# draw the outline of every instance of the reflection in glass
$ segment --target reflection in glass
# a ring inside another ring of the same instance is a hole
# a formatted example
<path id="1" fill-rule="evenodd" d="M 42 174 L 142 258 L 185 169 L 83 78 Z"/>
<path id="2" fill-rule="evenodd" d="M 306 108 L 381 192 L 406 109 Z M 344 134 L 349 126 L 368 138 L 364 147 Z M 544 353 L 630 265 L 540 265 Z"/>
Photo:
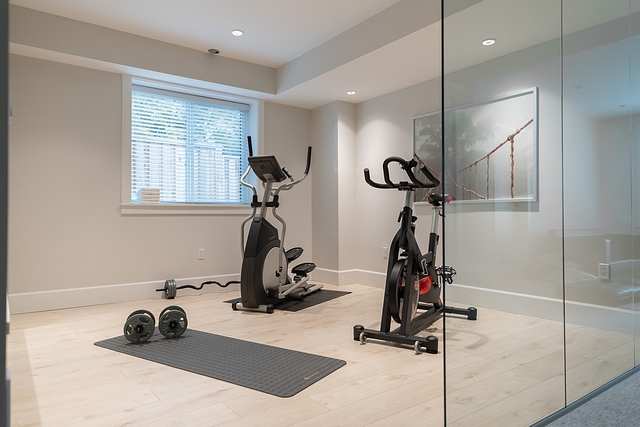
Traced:
<path id="1" fill-rule="evenodd" d="M 634 339 L 635 347 L 635 355 L 634 366 L 640 365 L 640 272 L 638 260 L 640 260 L 640 244 L 638 240 L 640 236 L 640 175 L 639 171 L 640 165 L 640 104 L 640 67 L 640 15 L 640 1 L 635 0 L 630 3 L 630 33 L 629 50 L 630 56 L 629 61 L 630 71 L 629 75 L 630 87 L 629 105 L 630 111 L 632 156 L 631 157 L 632 185 L 632 236 L 633 264 L 632 271 L 634 326 L 635 335 Z"/>
<path id="2" fill-rule="evenodd" d="M 458 269 L 455 283 L 447 288 L 446 300 L 479 306 L 478 322 L 470 325 L 450 316 L 446 317 L 446 424 L 467 425 L 478 419 L 493 421 L 497 424 L 528 425 L 573 402 L 639 364 L 640 337 L 637 268 L 640 215 L 640 179 L 637 171 L 640 158 L 640 0 L 571 0 L 538 2 L 486 0 L 447 17 L 444 23 L 444 146 L 439 159 L 431 159 L 429 164 L 443 174 L 444 192 L 456 195 L 456 201 L 446 207 L 444 260 Z M 501 128 L 499 119 L 526 109 L 515 105 L 506 112 L 486 107 L 507 94 L 517 93 L 536 87 L 536 113 L 532 123 L 523 127 L 514 124 Z M 425 117 L 420 125 L 425 145 L 432 141 L 433 118 Z M 532 126 L 535 150 L 517 146 L 527 126 Z M 497 40 L 493 46 L 481 47 L 481 40 L 490 37 Z M 527 29 L 521 26 L 523 17 L 527 19 Z M 497 171 L 508 171 L 509 180 Z M 508 146 L 500 160 L 498 152 Z"/>
<path id="3" fill-rule="evenodd" d="M 446 288 L 446 304 L 478 306 L 478 320 L 473 323 L 450 316 L 445 317 L 446 399 L 446 425 L 476 425 L 479 419 L 488 425 L 527 426 L 563 407 L 565 403 L 564 391 L 562 229 L 561 27 L 559 2 L 534 2 L 523 0 L 485 0 L 447 17 L 444 22 L 444 167 L 444 193 L 456 194 L 456 201 L 445 207 L 445 262 L 457 270 L 454 284 Z M 489 37 L 497 39 L 493 45 L 483 46 L 481 41 Z"/>
<path id="4" fill-rule="evenodd" d="M 634 367 L 633 276 L 632 172 L 634 165 L 630 131 L 630 75 L 629 0 L 614 0 L 606 2 L 606 11 L 601 2 L 564 1 L 563 14 L 563 137 L 566 328 L 566 390 L 568 404 Z M 593 20 L 595 11 L 602 12 L 601 20 Z M 581 29 L 581 23 L 588 21 L 591 26 Z"/>

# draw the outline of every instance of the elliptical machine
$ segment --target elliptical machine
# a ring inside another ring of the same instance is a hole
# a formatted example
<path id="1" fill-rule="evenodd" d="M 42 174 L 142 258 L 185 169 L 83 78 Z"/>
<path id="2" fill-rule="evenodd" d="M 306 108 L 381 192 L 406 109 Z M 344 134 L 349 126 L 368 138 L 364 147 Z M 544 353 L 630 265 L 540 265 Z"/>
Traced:
<path id="1" fill-rule="evenodd" d="M 310 262 L 297 265 L 292 269 L 293 279 L 289 276 L 288 265 L 304 252 L 300 246 L 285 251 L 284 246 L 286 223 L 276 212 L 279 205 L 280 192 L 291 189 L 305 179 L 308 174 L 311 162 L 312 147 L 308 147 L 305 171 L 300 179 L 295 180 L 285 168 L 280 166 L 274 155 L 254 156 L 250 136 L 248 140 L 249 156 L 249 166 L 240 181 L 242 185 L 251 189 L 253 193 L 252 204 L 252 213 L 241 223 L 241 244 L 243 256 L 240 285 L 241 291 L 241 301 L 232 303 L 233 310 L 246 310 L 273 313 L 276 304 L 289 300 L 302 300 L 307 296 L 320 290 L 322 285 L 308 283 L 310 273 L 315 269 L 316 265 Z M 256 188 L 245 180 L 252 169 L 263 185 L 263 197 L 260 202 Z M 272 208 L 272 214 L 281 224 L 282 239 L 278 235 L 278 229 L 266 220 L 267 208 Z M 245 223 L 251 222 L 245 246 Z M 274 183 L 282 183 L 276 187 Z M 257 208 L 261 209 L 257 215 Z"/>
<path id="2" fill-rule="evenodd" d="M 443 203 L 451 201 L 451 197 L 431 193 L 427 200 L 432 206 L 432 223 L 427 254 L 422 254 L 415 238 L 415 222 L 418 218 L 413 215 L 414 191 L 419 188 L 432 188 L 440 186 L 440 182 L 425 166 L 420 169 L 429 182 L 419 181 L 411 170 L 418 165 L 414 159 L 408 161 L 398 157 L 389 157 L 383 163 L 384 184 L 371 181 L 369 169 L 364 169 L 365 181 L 374 188 L 387 189 L 395 189 L 405 192 L 405 204 L 399 216 L 400 228 L 394 237 L 389 248 L 388 264 L 380 330 L 366 329 L 361 325 L 354 325 L 353 330 L 354 340 L 364 343 L 369 338 L 409 345 L 413 345 L 416 354 L 420 354 L 423 347 L 427 353 L 437 354 L 438 350 L 438 338 L 434 336 L 420 337 L 414 335 L 426 328 L 442 317 L 443 313 L 466 315 L 468 320 L 477 320 L 477 310 L 474 306 L 467 309 L 444 306 L 440 297 L 442 285 L 451 283 L 455 270 L 449 266 L 435 267 L 438 240 L 438 223 Z M 390 180 L 389 163 L 398 163 L 405 172 L 409 180 L 396 183 Z M 400 325 L 397 329 L 391 330 L 391 319 Z M 418 315 L 418 310 L 424 311 Z"/>

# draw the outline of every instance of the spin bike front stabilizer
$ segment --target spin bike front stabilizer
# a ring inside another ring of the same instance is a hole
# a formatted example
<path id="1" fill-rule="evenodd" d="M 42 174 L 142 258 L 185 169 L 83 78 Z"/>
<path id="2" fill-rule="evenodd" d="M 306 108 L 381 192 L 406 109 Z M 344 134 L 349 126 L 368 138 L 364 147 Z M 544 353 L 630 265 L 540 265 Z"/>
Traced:
<path id="1" fill-rule="evenodd" d="M 322 290 L 322 285 L 308 283 L 310 274 L 316 267 L 315 263 L 308 262 L 297 265 L 291 269 L 293 279 L 288 275 L 289 265 L 303 253 L 303 248 L 297 247 L 285 251 L 284 246 L 286 223 L 277 213 L 281 191 L 289 190 L 307 177 L 311 161 L 311 147 L 308 147 L 306 166 L 303 177 L 295 181 L 286 168 L 280 166 L 275 156 L 253 156 L 251 142 L 249 137 L 249 165 L 240 182 L 253 191 L 252 214 L 241 223 L 241 237 L 243 252 L 243 259 L 240 284 L 241 292 L 241 301 L 232 303 L 232 309 L 273 313 L 276 304 L 289 300 L 299 301 L 311 294 Z M 264 189 L 262 201 L 258 199 L 257 189 L 245 181 L 251 169 L 261 181 Z M 278 235 L 278 229 L 266 220 L 267 208 L 272 208 L 272 215 L 281 223 L 282 239 Z M 251 221 L 245 246 L 245 224 Z M 274 188 L 274 183 L 282 183 L 278 186 Z"/>
<path id="2" fill-rule="evenodd" d="M 477 320 L 477 311 L 475 307 L 464 309 L 445 306 L 440 298 L 442 286 L 451 283 L 455 270 L 450 266 L 435 267 L 438 240 L 438 220 L 441 215 L 442 204 L 450 200 L 447 196 L 431 193 L 428 199 L 433 208 L 432 226 L 429 238 L 429 248 L 426 254 L 421 253 L 415 238 L 415 223 L 417 219 L 413 214 L 413 201 L 414 193 L 417 188 L 431 188 L 438 187 L 440 183 L 424 165 L 420 170 L 430 182 L 419 181 L 411 170 L 418 165 L 415 160 L 407 161 L 398 157 L 388 157 L 383 164 L 384 184 L 371 181 L 368 168 L 364 170 L 365 180 L 371 187 L 385 189 L 396 189 L 405 192 L 405 204 L 399 216 L 400 228 L 392 240 L 390 247 L 380 330 L 366 329 L 361 325 L 354 325 L 353 330 L 353 339 L 364 344 L 367 339 L 373 339 L 413 346 L 416 354 L 420 354 L 423 347 L 427 353 L 436 354 L 438 351 L 438 338 L 434 336 L 421 337 L 416 335 L 431 325 L 447 313 L 466 316 L 468 320 Z M 407 175 L 409 181 L 391 182 L 389 168 L 389 163 L 398 163 Z M 391 331 L 392 320 L 400 325 Z"/>

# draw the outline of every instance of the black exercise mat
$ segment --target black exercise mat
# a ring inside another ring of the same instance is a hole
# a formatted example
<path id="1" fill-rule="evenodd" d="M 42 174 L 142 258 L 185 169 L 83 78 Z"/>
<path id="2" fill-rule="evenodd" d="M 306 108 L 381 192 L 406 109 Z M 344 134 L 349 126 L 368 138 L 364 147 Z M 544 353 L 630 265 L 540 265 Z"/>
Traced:
<path id="1" fill-rule="evenodd" d="M 345 361 L 232 338 L 195 330 L 188 330 L 178 339 L 166 339 L 157 332 L 150 340 L 140 344 L 130 343 L 123 335 L 98 342 L 94 345 L 224 381 L 281 397 L 290 397 L 345 365 Z"/>
<path id="2" fill-rule="evenodd" d="M 309 295 L 302 301 L 288 300 L 275 304 L 275 309 L 292 312 L 296 312 L 334 299 L 352 293 L 347 291 L 325 290 L 324 289 Z M 242 298 L 235 298 L 235 299 L 224 301 L 226 303 L 240 302 Z"/>

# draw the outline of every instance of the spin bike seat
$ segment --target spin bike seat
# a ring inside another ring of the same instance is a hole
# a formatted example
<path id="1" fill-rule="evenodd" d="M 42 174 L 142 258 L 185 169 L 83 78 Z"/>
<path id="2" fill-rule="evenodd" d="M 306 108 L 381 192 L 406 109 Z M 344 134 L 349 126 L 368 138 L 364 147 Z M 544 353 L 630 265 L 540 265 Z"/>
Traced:
<path id="1" fill-rule="evenodd" d="M 289 263 L 300 257 L 304 250 L 300 247 L 295 247 L 286 251 L 285 254 L 288 263 Z"/>
<path id="2" fill-rule="evenodd" d="M 452 195 L 431 193 L 428 197 L 428 203 L 429 203 L 434 206 L 440 206 L 444 203 L 448 203 L 452 201 L 453 199 Z"/>
<path id="3" fill-rule="evenodd" d="M 303 276 L 303 277 L 312 272 L 316 267 L 315 263 L 308 262 L 307 263 L 303 263 L 296 266 L 292 269 L 292 273 L 299 276 Z"/>

